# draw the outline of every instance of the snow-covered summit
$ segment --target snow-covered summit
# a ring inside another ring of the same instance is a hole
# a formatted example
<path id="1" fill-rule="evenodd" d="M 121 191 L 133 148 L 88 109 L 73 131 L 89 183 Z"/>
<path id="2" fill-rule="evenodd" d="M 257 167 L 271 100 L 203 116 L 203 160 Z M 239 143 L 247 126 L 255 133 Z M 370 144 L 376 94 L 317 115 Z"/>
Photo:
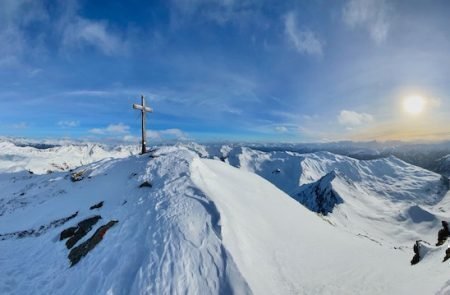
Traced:
<path id="1" fill-rule="evenodd" d="M 30 289 L 45 294 L 350 294 L 406 294 L 415 293 L 428 294 L 440 291 L 448 279 L 448 265 L 441 263 L 446 247 L 425 247 L 426 254 L 418 265 L 412 267 L 408 264 L 413 254 L 411 248 L 395 248 L 384 243 L 377 243 L 362 235 L 356 235 L 345 227 L 335 226 L 309 210 L 262 177 L 243 169 L 256 166 L 272 177 L 288 176 L 288 168 L 294 170 L 297 184 L 303 171 L 298 169 L 306 157 L 295 153 L 262 154 L 244 149 L 244 156 L 226 148 L 229 157 L 215 160 L 205 159 L 198 146 L 194 148 L 179 145 L 160 148 L 150 155 L 134 156 L 118 159 L 105 159 L 77 168 L 73 171 L 38 175 L 27 172 L 0 173 L 1 196 L 0 201 L 0 294 L 27 294 Z M 332 166 L 332 154 L 311 155 L 308 168 L 324 166 L 312 160 L 322 158 Z M 335 188 L 335 182 L 341 180 L 340 172 L 328 172 L 324 182 Z M 242 160 L 240 170 L 222 161 Z M 347 195 L 339 194 L 344 202 L 335 208 L 349 203 Z M 251 161 L 261 158 L 266 160 L 258 164 Z M 349 217 L 349 223 L 359 221 Z"/>

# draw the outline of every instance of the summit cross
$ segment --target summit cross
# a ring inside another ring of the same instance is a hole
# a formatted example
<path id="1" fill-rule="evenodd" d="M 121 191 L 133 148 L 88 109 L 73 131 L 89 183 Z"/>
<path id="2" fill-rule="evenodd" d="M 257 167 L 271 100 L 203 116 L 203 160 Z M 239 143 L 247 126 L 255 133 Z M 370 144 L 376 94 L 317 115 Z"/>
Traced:
<path id="1" fill-rule="evenodd" d="M 142 142 L 142 152 L 140 153 L 145 154 L 146 152 L 146 113 L 149 112 L 153 112 L 153 110 L 149 107 L 146 106 L 145 102 L 145 98 L 142 94 L 141 99 L 141 105 L 137 104 L 133 104 L 133 109 L 136 109 L 141 111 L 141 122 Z"/>

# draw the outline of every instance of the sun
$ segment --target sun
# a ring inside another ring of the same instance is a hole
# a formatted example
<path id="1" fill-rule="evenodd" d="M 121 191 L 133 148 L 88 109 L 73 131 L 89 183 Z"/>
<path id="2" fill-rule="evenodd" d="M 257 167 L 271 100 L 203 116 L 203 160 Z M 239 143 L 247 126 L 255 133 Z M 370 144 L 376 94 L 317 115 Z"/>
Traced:
<path id="1" fill-rule="evenodd" d="M 413 115 L 417 115 L 423 112 L 424 109 L 426 104 L 426 99 L 421 96 L 415 95 L 413 96 L 409 96 L 403 99 L 403 107 L 404 111 L 408 113 Z"/>

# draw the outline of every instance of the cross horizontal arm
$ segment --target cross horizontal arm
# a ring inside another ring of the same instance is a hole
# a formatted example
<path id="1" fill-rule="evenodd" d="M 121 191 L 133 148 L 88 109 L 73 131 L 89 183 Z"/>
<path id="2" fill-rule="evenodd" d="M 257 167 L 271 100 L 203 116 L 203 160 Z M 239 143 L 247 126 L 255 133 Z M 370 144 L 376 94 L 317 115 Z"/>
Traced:
<path id="1" fill-rule="evenodd" d="M 144 110 L 146 112 L 153 112 L 153 110 L 151 108 L 147 107 L 145 107 L 141 106 L 143 105 L 133 104 L 133 109 Z"/>

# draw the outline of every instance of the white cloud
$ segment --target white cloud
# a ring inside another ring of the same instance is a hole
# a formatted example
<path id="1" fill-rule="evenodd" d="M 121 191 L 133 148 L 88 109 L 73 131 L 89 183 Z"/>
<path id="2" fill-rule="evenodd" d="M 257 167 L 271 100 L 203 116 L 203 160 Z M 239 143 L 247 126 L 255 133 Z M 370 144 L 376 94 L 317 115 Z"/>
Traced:
<path id="1" fill-rule="evenodd" d="M 280 133 L 284 133 L 288 131 L 288 128 L 284 126 L 276 126 L 275 129 L 275 131 Z"/>
<path id="2" fill-rule="evenodd" d="M 122 141 L 131 142 L 138 142 L 142 139 L 140 137 L 136 136 L 135 136 L 128 134 L 129 135 L 125 135 L 122 139 L 124 140 Z"/>
<path id="3" fill-rule="evenodd" d="M 94 20 L 81 17 L 79 13 L 79 0 L 54 1 L 51 10 L 44 0 L 1 0 L 0 5 L 0 50 L 0 67 L 18 67 L 30 72 L 30 77 L 38 73 L 31 66 L 33 59 L 43 60 L 53 50 L 49 46 L 48 40 L 54 40 L 53 44 L 63 51 L 67 49 L 82 49 L 86 47 L 92 47 L 108 55 L 116 55 L 126 51 L 126 33 L 112 29 L 110 23 L 105 20 Z M 52 11 L 56 12 L 53 16 Z"/>
<path id="4" fill-rule="evenodd" d="M 111 135 L 116 134 L 120 134 L 129 133 L 130 126 L 129 128 L 129 126 L 122 123 L 118 123 L 120 124 L 111 124 L 109 125 L 105 128 L 94 128 L 89 130 L 90 133 L 101 135 L 107 134 Z"/>
<path id="5" fill-rule="evenodd" d="M 67 120 L 69 121 L 60 121 L 56 124 L 60 127 L 63 128 L 73 128 L 79 126 L 80 122 L 78 121 L 73 121 Z"/>
<path id="6" fill-rule="evenodd" d="M 358 27 L 363 27 L 368 30 L 371 37 L 377 44 L 381 44 L 387 37 L 389 31 L 390 25 L 388 18 L 388 15 L 391 8 L 386 2 L 385 0 L 348 0 L 343 9 L 343 19 L 346 24 L 353 28 Z"/>
<path id="7" fill-rule="evenodd" d="M 63 31 L 63 37 L 62 42 L 65 47 L 81 49 L 86 46 L 90 46 L 98 49 L 107 55 L 114 55 L 123 52 L 124 47 L 123 46 L 124 42 L 117 34 L 110 30 L 106 21 L 95 21 L 82 18 L 77 16 L 75 17 L 67 23 Z"/>
<path id="8" fill-rule="evenodd" d="M 28 123 L 24 122 L 18 122 L 20 123 L 13 124 L 11 127 L 15 129 L 25 129 L 29 127 Z"/>
<path id="9" fill-rule="evenodd" d="M 369 123 L 373 121 L 373 116 L 369 114 L 365 113 L 359 113 L 352 111 L 346 110 L 342 110 L 338 116 L 338 121 L 341 125 L 348 126 L 357 126 Z"/>
<path id="10" fill-rule="evenodd" d="M 285 33 L 288 39 L 294 46 L 299 53 L 304 54 L 316 55 L 321 56 L 323 53 L 323 49 L 324 43 L 319 40 L 314 32 L 308 29 L 302 30 L 298 28 L 296 16 L 292 11 L 286 15 L 284 22 L 285 28 Z"/>
<path id="11" fill-rule="evenodd" d="M 188 139 L 188 138 L 187 134 L 182 131 L 183 130 L 172 128 L 174 129 L 168 129 L 156 131 L 154 130 L 148 130 L 147 133 L 147 138 L 155 140 L 172 139 L 184 140 Z"/>
<path id="12" fill-rule="evenodd" d="M 115 93 L 111 92 L 113 91 L 94 90 L 75 90 L 71 91 L 67 91 L 62 93 L 62 95 L 73 96 L 100 96 L 98 97 L 108 96 Z"/>
<path id="13" fill-rule="evenodd" d="M 40 35 L 37 32 L 33 41 L 28 39 L 25 32 L 30 25 L 41 24 L 48 19 L 48 14 L 42 1 L 14 0 L 2 0 L 0 3 L 0 45 L 0 67 L 20 66 L 24 55 L 31 55 L 30 51 L 35 51 L 40 49 L 39 39 Z"/>

